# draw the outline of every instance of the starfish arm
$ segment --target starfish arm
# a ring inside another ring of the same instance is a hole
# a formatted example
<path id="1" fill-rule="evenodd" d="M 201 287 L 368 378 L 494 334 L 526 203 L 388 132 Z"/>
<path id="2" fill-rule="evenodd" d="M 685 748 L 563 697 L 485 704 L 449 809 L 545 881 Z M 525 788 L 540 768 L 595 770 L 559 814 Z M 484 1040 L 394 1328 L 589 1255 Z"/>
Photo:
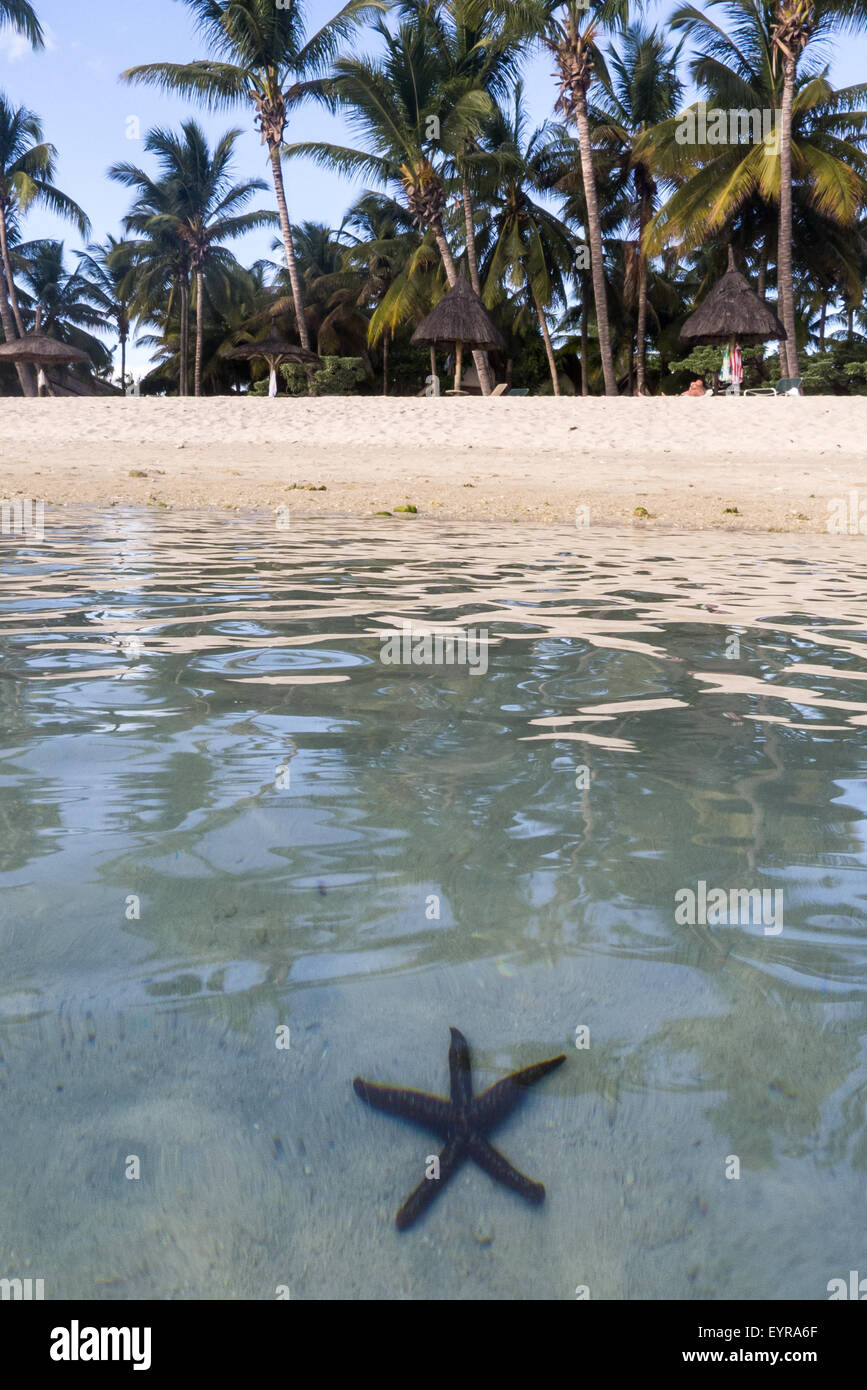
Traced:
<path id="1" fill-rule="evenodd" d="M 485 1134 L 514 1110 L 529 1088 L 565 1062 L 565 1053 L 512 1073 L 477 1096 L 472 1105 L 472 1124 Z"/>
<path id="2" fill-rule="evenodd" d="M 466 1156 L 466 1146 L 461 1140 L 449 1139 L 439 1156 L 439 1178 L 424 1178 L 405 1201 L 396 1216 L 396 1225 L 399 1230 L 406 1230 L 418 1220 L 440 1193 L 447 1181 L 451 1178 Z"/>
<path id="3" fill-rule="evenodd" d="M 474 1137 L 468 1145 L 469 1154 L 479 1166 L 495 1180 L 505 1185 L 532 1203 L 539 1204 L 545 1200 L 545 1188 L 543 1184 L 535 1182 L 517 1170 L 485 1139 Z"/>
<path id="4" fill-rule="evenodd" d="M 473 1099 L 470 1055 L 467 1040 L 457 1028 L 451 1027 L 451 1042 L 449 1053 L 450 1089 L 452 1105 L 461 1110 L 469 1109 Z"/>
<path id="5" fill-rule="evenodd" d="M 419 1091 L 392 1087 L 375 1083 L 356 1077 L 353 1083 L 356 1094 L 373 1108 L 409 1121 L 432 1131 L 441 1137 L 446 1134 L 449 1124 L 450 1107 L 448 1102 L 442 1098 Z"/>

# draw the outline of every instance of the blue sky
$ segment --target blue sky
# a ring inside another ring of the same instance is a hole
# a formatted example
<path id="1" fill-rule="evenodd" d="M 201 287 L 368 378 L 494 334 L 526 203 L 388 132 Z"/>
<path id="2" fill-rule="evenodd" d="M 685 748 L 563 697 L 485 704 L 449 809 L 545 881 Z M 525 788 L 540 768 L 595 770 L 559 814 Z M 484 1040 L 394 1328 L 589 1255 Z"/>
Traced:
<path id="1" fill-rule="evenodd" d="M 14 102 L 29 105 L 43 118 L 47 138 L 58 148 L 57 185 L 81 204 L 92 221 L 95 240 L 121 232 L 121 221 L 129 201 L 128 191 L 106 179 L 106 168 L 118 161 L 144 162 L 142 142 L 127 139 L 128 117 L 137 115 L 143 136 L 153 125 L 174 125 L 194 114 L 212 137 L 236 125 L 246 132 L 238 144 L 238 175 L 269 177 L 267 161 L 246 107 L 210 116 L 194 106 L 143 87 L 130 87 L 118 81 L 121 70 L 134 64 L 162 60 L 184 61 L 205 55 L 182 0 L 75 0 L 34 0 L 49 39 L 48 51 L 34 54 L 10 30 L 0 31 L 0 86 Z M 359 190 L 345 179 L 327 173 L 306 162 L 297 162 L 287 169 L 290 213 L 294 220 L 314 219 L 336 225 Z M 550 55 L 540 55 L 528 65 L 526 76 L 530 114 L 539 121 L 550 115 L 554 89 Z M 867 69 L 867 36 L 837 42 L 831 77 L 838 86 L 864 79 Z M 342 142 L 347 134 L 340 121 L 311 106 L 294 117 L 288 139 L 327 138 Z M 28 216 L 24 228 L 26 237 L 60 236 L 71 249 L 80 243 L 74 229 L 38 209 Z M 248 262 L 269 252 L 271 234 L 263 231 L 235 244 L 236 255 Z M 339 8 L 340 0 L 308 0 L 311 25 L 317 27 Z M 146 367 L 146 354 L 133 356 L 134 370 Z M 666 1 L 657 7 L 662 14 L 674 7 Z M 273 199 L 263 193 L 262 206 L 273 206 Z"/>

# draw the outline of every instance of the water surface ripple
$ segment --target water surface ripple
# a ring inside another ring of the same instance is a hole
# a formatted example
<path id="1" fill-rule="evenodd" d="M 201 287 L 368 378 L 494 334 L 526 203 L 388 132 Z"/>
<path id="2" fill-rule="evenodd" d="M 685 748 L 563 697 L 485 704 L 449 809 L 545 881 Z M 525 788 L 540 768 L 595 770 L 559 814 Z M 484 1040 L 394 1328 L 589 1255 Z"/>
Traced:
<path id="1" fill-rule="evenodd" d="M 692 535 L 518 527 L 431 528 L 419 520 L 274 524 L 271 517 L 49 509 L 44 543 L 0 537 L 0 1098 L 17 1120 L 0 1126 L 0 1205 L 16 1253 L 46 1265 L 57 1297 L 268 1297 L 285 1281 L 301 1296 L 449 1297 L 453 1260 L 471 1297 L 565 1297 L 587 1282 L 594 1297 L 817 1297 L 860 1259 L 849 1210 L 867 1167 L 864 1109 L 867 547 L 858 538 Z M 450 1189 L 415 1236 L 394 1247 L 390 1221 L 427 1150 L 425 1138 L 356 1113 L 348 1083 L 354 1073 L 441 1090 L 449 1023 L 467 1033 L 482 1078 L 567 1048 L 570 1061 L 510 1131 L 517 1163 L 550 1186 L 546 1210 L 532 1215 L 477 1173 Z M 487 669 L 383 663 L 383 641 L 409 623 L 415 633 L 484 632 Z M 725 893 L 781 892 L 782 931 L 753 920 L 677 920 L 677 896 L 702 884 Z M 152 1183 L 131 1211 L 111 1165 L 147 1149 Z M 473 1235 L 479 1220 L 495 1223 L 497 1259 Z M 88 1246 L 58 1217 L 72 1202 Z M 35 1155 L 54 1145 L 58 1155 L 35 1177 Z M 273 1045 L 281 1023 L 292 1029 L 286 1056 Z M 742 1178 L 724 1179 L 726 1156 L 739 1156 Z M 423 1259 L 422 1235 L 438 1244 L 435 1268 Z M 591 1045 L 575 1048 L 575 1029 L 587 1026 Z M 282 1268 L 289 1234 L 296 1272 Z"/>

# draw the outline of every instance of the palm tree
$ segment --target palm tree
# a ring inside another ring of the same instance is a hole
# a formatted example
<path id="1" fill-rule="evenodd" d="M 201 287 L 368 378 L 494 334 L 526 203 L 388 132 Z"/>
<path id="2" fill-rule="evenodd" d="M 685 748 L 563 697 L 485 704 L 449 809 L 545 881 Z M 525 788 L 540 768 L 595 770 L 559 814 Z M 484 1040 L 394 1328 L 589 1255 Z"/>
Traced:
<path id="1" fill-rule="evenodd" d="M 35 113 L 24 107 L 15 108 L 4 94 L 0 94 L 0 256 L 5 284 L 0 299 L 0 315 L 6 340 L 11 341 L 24 334 L 24 326 L 13 277 L 10 253 L 10 230 L 27 210 L 38 203 L 56 214 L 70 219 L 84 237 L 89 233 L 89 223 L 81 208 L 52 184 L 57 154 L 55 147 L 44 141 L 42 123 Z M 23 366 L 19 368 L 19 378 L 25 395 L 35 395 L 35 387 L 31 371 Z"/>
<path id="2" fill-rule="evenodd" d="M 652 156 L 679 188 L 647 226 L 646 249 L 651 255 L 670 239 L 680 240 L 682 252 L 691 250 L 726 229 L 730 238 L 739 220 L 744 248 L 758 246 L 759 291 L 763 294 L 768 257 L 776 241 L 777 280 L 780 315 L 790 340 L 781 345 L 781 366 L 797 376 L 797 352 L 792 271 L 792 209 L 788 211 L 789 232 L 779 230 L 787 220 L 785 201 L 787 188 L 803 220 L 809 210 L 837 226 L 853 225 L 867 195 L 867 162 L 862 148 L 867 130 L 866 83 L 834 91 L 818 58 L 808 58 L 796 78 L 791 104 L 790 146 L 796 183 L 785 179 L 780 122 L 769 141 L 715 143 L 678 143 L 678 118 L 663 122 L 643 138 Z M 759 0 L 709 0 L 709 4 L 726 4 L 732 33 L 689 4 L 672 16 L 672 26 L 683 29 L 699 53 L 691 65 L 691 75 L 710 106 L 724 110 L 780 110 L 782 79 L 774 64 L 774 13 Z M 788 309 L 785 305 L 787 277 L 791 293 Z"/>
<path id="3" fill-rule="evenodd" d="M 237 363 L 225 361 L 224 353 L 242 338 L 261 336 L 262 325 L 267 323 L 274 294 L 267 280 L 267 264 L 260 261 L 247 270 L 236 261 L 230 260 L 220 267 L 220 274 L 209 273 L 204 284 L 204 332 L 202 378 L 203 391 L 226 392 L 238 387 L 240 378 Z M 180 319 L 175 298 L 174 310 L 167 315 L 164 301 L 155 305 L 151 317 L 162 326 L 159 332 L 140 334 L 136 341 L 139 347 L 154 347 L 154 367 L 140 383 L 143 395 L 170 391 L 180 375 Z M 246 382 L 248 373 L 244 370 L 243 377 Z"/>
<path id="4" fill-rule="evenodd" d="M 581 165 L 587 214 L 587 225 L 598 334 L 606 396 L 617 396 L 617 386 L 612 357 L 603 260 L 602 234 L 594 167 L 588 99 L 588 91 L 595 76 L 607 81 L 604 58 L 598 45 L 603 25 L 619 28 L 628 20 L 628 0 L 599 0 L 592 13 L 581 0 L 548 0 L 548 20 L 542 41 L 556 58 L 560 86 L 557 108 L 578 126 Z"/>
<path id="5" fill-rule="evenodd" d="M 682 87 L 677 71 L 683 40 L 671 49 L 664 35 L 641 24 L 632 24 L 624 30 L 620 46 L 611 48 L 609 67 L 610 86 L 605 84 L 595 103 L 601 119 L 595 130 L 597 138 L 611 143 L 620 154 L 626 172 L 633 182 L 635 197 L 631 220 L 636 236 L 635 243 L 637 316 L 636 395 L 644 395 L 646 372 L 647 304 L 647 256 L 643 244 L 645 228 L 655 209 L 657 193 L 656 171 L 646 146 L 639 152 L 640 137 L 648 129 L 673 116 L 681 103 Z"/>
<path id="6" fill-rule="evenodd" d="M 138 197 L 125 222 L 126 230 L 166 236 L 177 245 L 177 263 L 181 281 L 182 359 L 185 355 L 184 324 L 188 306 L 186 271 L 193 277 L 196 289 L 196 332 L 194 394 L 201 395 L 204 318 L 204 278 L 206 267 L 222 262 L 220 243 L 237 238 L 249 231 L 276 222 L 276 215 L 266 210 L 242 212 L 254 193 L 268 187 L 260 178 L 233 185 L 230 170 L 234 146 L 242 131 L 228 131 L 211 151 L 201 127 L 191 119 L 182 125 L 182 136 L 159 128 L 149 132 L 144 148 L 158 157 L 161 178 L 156 183 L 142 170 L 128 163 L 112 166 L 110 177 L 138 191 Z"/>
<path id="7" fill-rule="evenodd" d="M 779 150 L 780 172 L 778 264 L 778 292 L 782 321 L 789 337 L 780 350 L 786 357 L 788 377 L 796 377 L 798 373 L 792 258 L 793 113 L 797 66 L 800 55 L 812 40 L 820 40 L 834 30 L 864 24 L 867 19 L 867 9 L 862 0 L 778 0 L 771 34 L 774 72 L 779 61 L 782 68 L 783 83 L 779 115 Z"/>
<path id="8" fill-rule="evenodd" d="M 17 272 L 26 289 L 33 304 L 39 311 L 41 330 L 61 342 L 68 343 L 86 352 L 96 368 L 101 370 L 111 366 L 111 355 L 104 343 L 90 331 L 104 328 L 104 315 L 92 302 L 94 288 L 79 271 L 69 272 L 64 265 L 64 244 L 51 238 L 18 245 L 13 254 Z"/>
<path id="9" fill-rule="evenodd" d="M 495 102 L 511 98 L 522 54 L 531 41 L 540 18 L 538 0 L 396 0 L 399 12 L 429 26 L 430 41 L 441 61 L 443 85 L 452 93 L 477 91 L 488 95 Z M 473 175 L 479 172 L 478 161 L 472 160 L 479 148 L 473 136 L 466 136 L 451 147 L 447 137 L 443 148 L 451 159 L 460 184 L 466 241 L 466 253 L 470 282 L 478 295 L 482 292 L 478 264 L 475 220 Z M 485 353 L 480 355 L 484 363 L 488 389 L 491 385 L 488 359 Z"/>
<path id="10" fill-rule="evenodd" d="M 600 351 L 597 368 L 595 358 L 599 350 L 598 329 L 592 334 L 591 327 L 595 298 L 587 253 L 589 240 L 587 203 L 581 168 L 580 142 L 563 126 L 555 128 L 540 171 L 541 187 L 564 199 L 559 216 L 573 231 L 580 249 L 573 271 L 573 282 L 578 301 L 574 312 L 567 310 L 560 332 L 567 333 L 573 324 L 580 328 L 581 395 L 589 395 L 591 382 L 605 390 Z M 633 199 L 626 172 L 613 144 L 596 141 L 594 152 L 594 177 L 606 191 L 605 200 L 599 209 L 607 306 L 609 287 L 608 271 L 612 260 L 609 250 L 619 228 L 630 219 L 633 209 Z M 598 113 L 590 106 L 589 113 L 592 136 L 594 140 Z M 573 347 L 577 339 L 569 337 L 569 347 Z"/>
<path id="11" fill-rule="evenodd" d="M 363 278 L 358 269 L 347 261 L 348 242 L 343 230 L 335 231 L 324 224 L 306 221 L 295 227 L 296 253 L 307 305 L 308 329 L 320 355 L 361 356 L 368 365 L 367 344 L 368 319 L 363 310 Z M 281 296 L 272 305 L 271 312 L 284 312 L 292 303 Z"/>
<path id="12" fill-rule="evenodd" d="M 8 24 L 29 39 L 34 49 L 44 49 L 44 36 L 41 25 L 32 6 L 25 0 L 0 0 L 0 28 Z"/>
<path id="13" fill-rule="evenodd" d="M 126 373 L 126 351 L 131 319 L 130 306 L 132 287 L 132 275 L 133 247 L 131 243 L 109 235 L 103 244 L 90 243 L 86 252 L 77 252 L 79 273 L 88 283 L 92 300 L 116 325 L 121 353 L 121 382 L 124 396 L 127 390 Z"/>
<path id="14" fill-rule="evenodd" d="M 383 366 L 383 394 L 389 394 L 389 348 L 396 334 L 402 329 L 423 319 L 443 294 L 443 264 L 429 232 L 421 238 L 407 208 L 387 195 L 368 192 L 349 211 L 344 220 L 343 231 L 353 241 L 345 253 L 345 262 L 362 276 L 359 304 L 373 311 L 368 326 L 368 346 L 382 344 Z"/>
<path id="15" fill-rule="evenodd" d="M 142 322 L 159 324 L 167 341 L 176 327 L 178 338 L 178 394 L 185 397 L 188 393 L 189 345 L 188 341 L 190 282 L 189 247 L 179 236 L 172 220 L 176 209 L 172 189 L 155 182 L 147 195 L 140 194 L 141 211 L 126 222 L 127 231 L 137 228 L 142 234 L 131 242 L 131 273 L 121 281 L 121 292 L 129 296 L 131 315 Z"/>
<path id="16" fill-rule="evenodd" d="M 867 266 L 867 253 L 862 226 L 857 223 L 849 225 L 838 223 L 796 198 L 793 209 L 793 244 L 797 249 L 798 271 L 796 286 L 796 304 L 802 313 L 796 313 L 796 321 L 806 320 L 805 339 L 821 351 L 825 350 L 829 313 L 838 301 L 860 305 L 864 292 L 864 271 Z"/>
<path id="17" fill-rule="evenodd" d="M 499 171 L 499 188 L 490 220 L 491 251 L 486 261 L 485 302 L 493 309 L 506 286 L 526 293 L 541 332 L 555 396 L 560 396 L 560 384 L 545 311 L 558 301 L 565 305 L 568 298 L 566 284 L 574 269 L 577 249 L 575 239 L 566 224 L 531 195 L 544 185 L 544 172 L 562 131 L 546 122 L 528 136 L 523 83 L 517 83 L 510 115 L 499 112 L 485 131 Z"/>
<path id="18" fill-rule="evenodd" d="M 367 13 L 384 8 L 383 0 L 351 0 L 320 30 L 305 40 L 305 7 L 302 0 L 190 0 L 185 0 L 216 58 L 184 64 L 156 63 L 135 67 L 122 74 L 127 81 L 145 83 L 200 99 L 213 110 L 244 102 L 254 105 L 256 125 L 268 149 L 301 346 L 309 347 L 301 283 L 297 267 L 281 162 L 281 150 L 290 111 L 310 93 L 307 79 L 324 70 L 342 40 Z"/>
<path id="19" fill-rule="evenodd" d="M 394 34 L 380 20 L 373 26 L 384 50 L 378 58 L 338 58 L 333 74 L 321 87 L 347 114 L 351 125 L 361 134 L 366 148 L 357 149 L 319 141 L 297 143 L 288 148 L 287 156 L 308 156 L 327 167 L 356 175 L 365 174 L 403 199 L 416 228 L 423 234 L 430 230 L 439 251 L 450 288 L 456 283 L 458 272 L 444 222 L 451 185 L 446 152 L 477 138 L 493 104 L 486 91 L 445 83 L 442 62 L 433 43 L 429 23 L 424 18 L 403 22 Z M 483 392 L 486 388 L 485 357 L 477 351 L 474 356 Z"/>

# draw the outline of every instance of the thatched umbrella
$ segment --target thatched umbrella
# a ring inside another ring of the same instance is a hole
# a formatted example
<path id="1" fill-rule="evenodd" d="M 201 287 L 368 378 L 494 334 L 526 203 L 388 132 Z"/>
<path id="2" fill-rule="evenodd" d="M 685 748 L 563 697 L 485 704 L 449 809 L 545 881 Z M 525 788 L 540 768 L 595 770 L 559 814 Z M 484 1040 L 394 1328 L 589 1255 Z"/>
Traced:
<path id="1" fill-rule="evenodd" d="M 731 353 L 738 344 L 757 345 L 774 339 L 785 340 L 788 335 L 779 318 L 751 287 L 745 277 L 736 270 L 731 246 L 728 248 L 728 269 L 699 307 L 685 322 L 680 332 L 682 341 L 716 346 L 728 345 Z"/>
<path id="2" fill-rule="evenodd" d="M 38 331 L 27 334 L 23 337 L 0 345 L 0 362 L 22 363 L 40 367 L 65 365 L 75 362 L 89 362 L 88 354 Z"/>
<path id="3" fill-rule="evenodd" d="M 277 369 L 282 362 L 294 362 L 315 365 L 321 365 L 321 358 L 309 350 L 291 343 L 280 334 L 274 324 L 267 337 L 258 341 L 243 343 L 233 348 L 224 354 L 225 360 L 251 360 L 262 359 L 267 362 L 270 370 L 269 394 L 276 397 Z"/>
<path id="4" fill-rule="evenodd" d="M 436 345 L 443 342 L 456 348 L 455 392 L 460 393 L 463 347 L 488 350 L 505 348 L 505 342 L 499 330 L 472 287 L 463 277 L 459 276 L 454 286 L 415 330 L 411 340 L 413 344 L 429 344 L 431 349 L 431 364 L 432 376 L 436 377 Z"/>

